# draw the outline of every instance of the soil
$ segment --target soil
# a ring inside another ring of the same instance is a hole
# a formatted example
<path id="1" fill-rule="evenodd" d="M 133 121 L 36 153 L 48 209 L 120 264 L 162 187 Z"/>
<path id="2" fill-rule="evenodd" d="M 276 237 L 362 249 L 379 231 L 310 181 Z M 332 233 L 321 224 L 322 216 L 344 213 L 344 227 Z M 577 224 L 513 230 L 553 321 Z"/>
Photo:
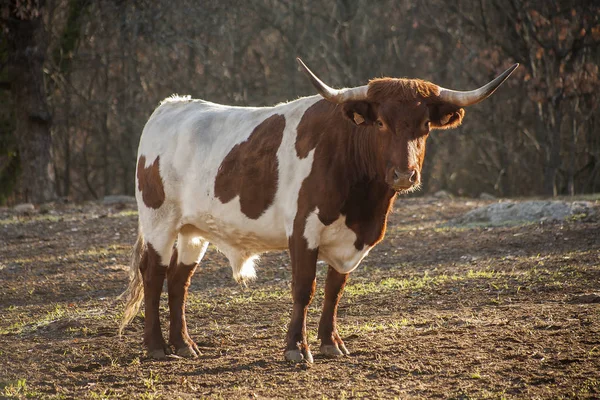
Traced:
<path id="1" fill-rule="evenodd" d="M 56 205 L 21 216 L 8 209 L 0 209 L 0 397 L 13 398 L 362 398 L 600 398 L 600 221 L 598 217 L 500 227 L 471 226 L 449 227 L 444 223 L 490 201 L 425 197 L 397 199 L 385 238 L 352 275 L 339 309 L 340 333 L 352 355 L 332 360 L 319 355 L 316 337 L 326 265 L 318 265 L 318 291 L 309 311 L 309 325 L 314 364 L 294 364 L 283 361 L 284 338 L 291 313 L 290 267 L 287 253 L 264 254 L 259 264 L 257 280 L 244 288 L 234 282 L 226 259 L 212 246 L 193 279 L 187 310 L 188 326 L 202 353 L 200 358 L 156 361 L 147 358 L 142 344 L 143 314 L 135 318 L 120 338 L 116 333 L 124 303 L 117 298 L 127 285 L 129 253 L 137 232 L 137 215 L 132 205 L 104 206 L 100 204 Z M 164 296 L 162 315 L 166 334 L 167 310 Z"/>

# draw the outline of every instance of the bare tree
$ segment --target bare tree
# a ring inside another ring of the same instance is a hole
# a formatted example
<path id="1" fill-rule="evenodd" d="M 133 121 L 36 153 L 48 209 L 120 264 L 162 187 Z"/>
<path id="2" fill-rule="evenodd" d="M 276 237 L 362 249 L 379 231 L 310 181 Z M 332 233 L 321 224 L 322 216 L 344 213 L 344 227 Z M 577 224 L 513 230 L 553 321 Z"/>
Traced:
<path id="1" fill-rule="evenodd" d="M 21 163 L 21 171 L 20 189 L 25 200 L 39 204 L 56 199 L 51 153 L 52 141 L 50 128 L 51 124 L 51 116 L 47 103 L 43 69 L 47 47 L 45 31 L 42 17 L 44 6 L 44 1 L 11 1 L 0 9 L 0 25 L 5 34 L 8 54 L 7 69 L 8 80 L 13 101 L 15 124 L 15 135 Z"/>

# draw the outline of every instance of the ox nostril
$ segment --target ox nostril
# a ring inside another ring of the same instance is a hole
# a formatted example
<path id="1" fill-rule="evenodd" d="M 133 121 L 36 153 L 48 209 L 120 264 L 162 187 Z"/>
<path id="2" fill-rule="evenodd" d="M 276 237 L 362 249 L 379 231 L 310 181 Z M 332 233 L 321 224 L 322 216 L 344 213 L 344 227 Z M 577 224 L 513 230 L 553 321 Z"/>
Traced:
<path id="1" fill-rule="evenodd" d="M 410 170 L 409 173 L 409 182 L 414 183 L 416 182 L 417 175 L 415 170 Z"/>
<path id="2" fill-rule="evenodd" d="M 396 169 L 394 169 L 394 181 L 396 181 L 400 179 L 401 177 L 401 173 Z"/>

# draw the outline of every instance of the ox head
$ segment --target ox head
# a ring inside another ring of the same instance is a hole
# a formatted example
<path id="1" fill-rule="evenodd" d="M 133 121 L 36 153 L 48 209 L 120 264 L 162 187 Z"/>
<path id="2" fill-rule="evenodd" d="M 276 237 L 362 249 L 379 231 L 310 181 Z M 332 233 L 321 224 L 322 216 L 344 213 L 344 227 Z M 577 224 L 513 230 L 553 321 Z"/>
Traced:
<path id="1" fill-rule="evenodd" d="M 343 113 L 351 122 L 368 130 L 374 137 L 378 154 L 378 168 L 386 182 L 392 189 L 404 192 L 414 190 L 420 186 L 422 165 L 424 160 L 426 140 L 431 130 L 453 128 L 460 125 L 465 114 L 464 107 L 478 103 L 491 95 L 518 66 L 514 65 L 487 84 L 476 90 L 462 92 L 443 88 L 430 82 L 414 79 L 383 78 L 371 80 L 368 85 L 354 88 L 334 89 L 325 84 L 298 58 L 300 66 L 320 94 L 329 101 L 341 105 Z"/>

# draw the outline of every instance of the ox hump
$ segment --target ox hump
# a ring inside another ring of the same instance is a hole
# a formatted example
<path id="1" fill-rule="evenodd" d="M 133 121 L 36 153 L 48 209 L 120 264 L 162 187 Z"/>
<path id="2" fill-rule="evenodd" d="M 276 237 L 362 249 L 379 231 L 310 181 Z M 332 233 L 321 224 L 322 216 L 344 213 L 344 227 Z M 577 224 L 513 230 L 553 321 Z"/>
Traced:
<path id="1" fill-rule="evenodd" d="M 255 128 L 247 140 L 234 146 L 221 163 L 215 181 L 214 189 L 215 195 L 223 204 L 227 203 L 238 195 L 242 213 L 251 219 L 257 219 L 274 203 L 278 182 L 278 166 L 277 152 L 281 144 L 286 123 L 284 115 L 276 114 L 266 119 Z"/>
<path id="2" fill-rule="evenodd" d="M 301 159 L 306 158 L 311 151 L 316 148 L 322 130 L 315 126 L 315 116 L 324 114 L 331 110 L 331 104 L 326 100 L 320 100 L 307 109 L 303 115 L 297 127 L 297 135 L 295 145 L 297 156 Z"/>
<path id="3" fill-rule="evenodd" d="M 139 158 L 137 168 L 138 190 L 141 192 L 143 201 L 146 206 L 153 209 L 158 209 L 165 202 L 165 194 L 162 177 L 161 178 L 159 169 L 160 161 L 160 156 L 157 156 L 153 163 L 150 166 L 146 167 L 146 157 L 142 154 Z"/>

